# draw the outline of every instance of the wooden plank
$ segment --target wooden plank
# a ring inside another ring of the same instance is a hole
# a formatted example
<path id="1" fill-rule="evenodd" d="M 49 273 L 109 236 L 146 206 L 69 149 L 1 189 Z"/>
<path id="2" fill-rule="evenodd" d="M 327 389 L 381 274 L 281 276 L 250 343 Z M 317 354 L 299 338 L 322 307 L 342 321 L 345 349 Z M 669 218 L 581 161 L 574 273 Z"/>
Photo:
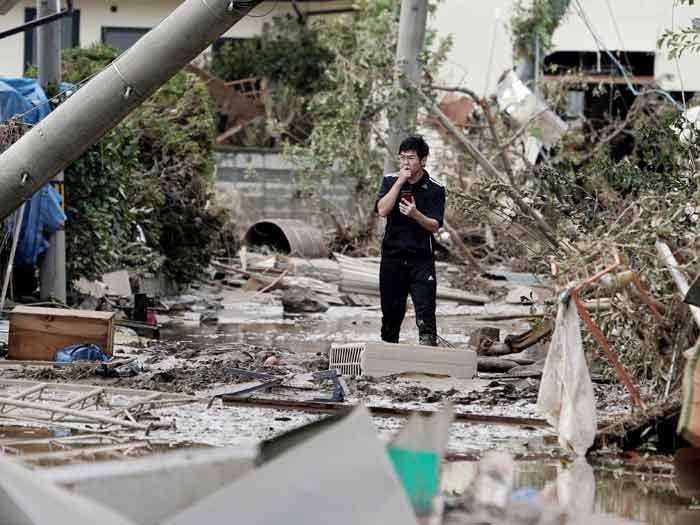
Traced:
<path id="1" fill-rule="evenodd" d="M 8 359 L 52 361 L 56 351 L 74 344 L 95 344 L 109 357 L 113 352 L 113 312 L 103 312 L 19 306 L 12 310 L 9 334 Z"/>
<path id="2" fill-rule="evenodd" d="M 700 447 L 700 339 L 693 348 L 690 357 L 687 362 L 684 373 L 682 389 L 682 408 L 678 424 L 678 433 L 691 444 L 696 447 Z"/>
<path id="3" fill-rule="evenodd" d="M 20 314 L 24 313 L 34 315 L 44 315 L 56 317 L 77 317 L 83 319 L 110 320 L 115 316 L 114 312 L 108 312 L 85 310 L 71 309 L 51 308 L 24 306 L 20 305 L 15 307 L 11 313 L 13 314 L 17 313 Z"/>
<path id="4" fill-rule="evenodd" d="M 309 401 L 298 401 L 272 398 L 234 397 L 228 398 L 222 395 L 222 399 L 225 404 L 284 410 L 298 410 L 316 413 L 333 413 L 351 408 L 356 405 L 344 403 Z M 454 413 L 456 422 L 517 426 L 548 427 L 549 425 L 544 419 L 506 416 L 498 416 L 486 414 L 480 414 L 461 412 Z M 374 417 L 408 417 L 415 413 L 426 416 L 434 414 L 436 411 L 426 410 L 420 410 L 391 407 L 368 406 L 367 408 Z"/>

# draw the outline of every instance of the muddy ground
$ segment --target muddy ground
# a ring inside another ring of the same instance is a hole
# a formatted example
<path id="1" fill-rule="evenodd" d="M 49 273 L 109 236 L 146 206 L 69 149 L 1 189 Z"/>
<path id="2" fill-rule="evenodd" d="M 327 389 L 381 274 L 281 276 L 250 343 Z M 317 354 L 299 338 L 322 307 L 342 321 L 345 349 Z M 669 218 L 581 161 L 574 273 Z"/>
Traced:
<path id="1" fill-rule="evenodd" d="M 95 375 L 94 365 L 34 366 L 4 363 L 0 371 L 2 377 L 47 382 L 83 383 L 179 393 L 196 396 L 196 403 L 153 409 L 148 416 L 157 421 L 172 423 L 170 428 L 151 431 L 149 438 L 174 447 L 198 445 L 230 446 L 256 444 L 325 415 L 306 412 L 232 405 L 216 400 L 208 407 L 211 397 L 241 388 L 252 381 L 236 372 L 241 369 L 283 378 L 283 386 L 254 396 L 293 401 L 328 399 L 332 392 L 331 382 L 312 381 L 309 373 L 328 370 L 328 350 L 332 342 L 379 341 L 380 314 L 376 306 L 356 307 L 331 307 L 326 313 L 286 317 L 258 293 L 251 296 L 262 305 L 250 315 L 233 305 L 251 298 L 250 292 L 201 287 L 196 291 L 205 298 L 198 308 L 196 301 L 180 311 L 176 309 L 160 318 L 168 324 L 160 340 L 144 339 L 122 328 L 117 331 L 115 356 L 135 359 L 136 376 L 107 378 Z M 450 401 L 458 412 L 538 419 L 542 418 L 535 407 L 539 385 L 539 377 L 513 377 L 503 374 L 480 374 L 473 381 L 424 376 L 345 379 L 346 401 L 374 406 L 435 410 Z M 508 450 L 519 459 L 518 485 L 542 488 L 561 474 L 561 467 L 573 458 L 559 447 L 552 428 L 523 424 L 491 424 L 458 421 L 452 425 L 448 446 L 449 463 L 445 467 L 444 486 L 447 493 L 458 493 L 466 487 L 476 459 L 488 449 Z M 673 511 L 688 508 L 689 502 L 677 496 L 668 457 L 651 458 L 659 468 L 637 473 L 630 459 L 608 452 L 596 456 L 596 509 L 659 524 L 673 523 Z M 529 320 L 484 321 L 479 319 L 518 308 L 525 312 L 534 311 L 532 306 L 517 307 L 502 303 L 478 307 L 441 303 L 438 310 L 440 335 L 457 347 L 468 347 L 470 334 L 479 326 L 499 326 L 502 336 L 529 328 Z M 595 388 L 599 419 L 613 419 L 629 413 L 631 404 L 625 389 L 617 383 L 597 382 Z M 404 417 L 374 417 L 380 437 L 387 441 L 405 422 Z M 214 311 L 219 321 L 216 325 L 185 324 L 185 311 Z M 413 316 L 407 316 L 401 340 L 412 343 L 417 337 Z M 542 345 L 529 351 L 534 359 L 543 351 Z"/>

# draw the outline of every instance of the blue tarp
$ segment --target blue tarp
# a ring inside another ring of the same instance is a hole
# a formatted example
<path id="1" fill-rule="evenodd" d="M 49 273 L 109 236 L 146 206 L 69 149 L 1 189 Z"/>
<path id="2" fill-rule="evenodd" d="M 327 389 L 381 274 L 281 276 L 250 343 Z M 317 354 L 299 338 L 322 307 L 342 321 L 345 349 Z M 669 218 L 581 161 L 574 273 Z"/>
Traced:
<path id="1" fill-rule="evenodd" d="M 36 266 L 40 255 L 46 251 L 49 245 L 47 237 L 61 227 L 67 218 L 61 208 L 61 197 L 51 186 L 47 185 L 34 194 L 26 206 L 15 258 L 15 264 L 19 266 Z M 24 122 L 31 125 L 35 124 L 49 114 L 50 108 L 46 95 L 36 80 L 23 78 L 0 78 L 0 121 L 6 121 L 14 117 L 18 117 Z"/>
<path id="2" fill-rule="evenodd" d="M 35 79 L 17 78 L 0 78 L 0 119 L 4 121 L 8 120 L 12 117 L 22 115 L 21 120 L 26 123 L 31 124 L 35 124 L 49 114 L 50 110 L 47 98 L 43 90 Z"/>

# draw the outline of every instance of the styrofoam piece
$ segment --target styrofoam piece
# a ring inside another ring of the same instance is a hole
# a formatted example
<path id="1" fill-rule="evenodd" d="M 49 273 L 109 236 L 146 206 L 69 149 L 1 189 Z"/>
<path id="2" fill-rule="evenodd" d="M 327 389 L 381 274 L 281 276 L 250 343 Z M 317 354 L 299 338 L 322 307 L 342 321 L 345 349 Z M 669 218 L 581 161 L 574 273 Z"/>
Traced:
<path id="1" fill-rule="evenodd" d="M 381 342 L 364 342 L 360 343 L 336 344 L 332 345 L 329 360 L 329 369 L 335 369 L 344 375 L 363 375 L 375 377 L 405 373 L 421 373 L 445 375 L 461 379 L 471 379 L 476 375 L 477 367 L 477 357 L 475 352 L 471 350 L 457 349 L 417 345 L 397 344 Z"/>
<path id="2" fill-rule="evenodd" d="M 425 373 L 445 375 L 462 379 L 471 379 L 476 375 L 477 367 L 477 360 L 476 353 L 471 350 L 454 349 L 439 347 L 385 343 L 368 343 L 362 355 L 361 364 L 363 375 L 378 377 L 394 374 L 405 373 Z"/>
<path id="3" fill-rule="evenodd" d="M 70 465 L 49 468 L 41 471 L 43 478 L 71 491 L 119 512 L 138 525 L 154 525 L 186 508 L 255 468 L 255 463 L 258 453 L 257 447 L 250 447 L 183 450 L 134 459 Z"/>

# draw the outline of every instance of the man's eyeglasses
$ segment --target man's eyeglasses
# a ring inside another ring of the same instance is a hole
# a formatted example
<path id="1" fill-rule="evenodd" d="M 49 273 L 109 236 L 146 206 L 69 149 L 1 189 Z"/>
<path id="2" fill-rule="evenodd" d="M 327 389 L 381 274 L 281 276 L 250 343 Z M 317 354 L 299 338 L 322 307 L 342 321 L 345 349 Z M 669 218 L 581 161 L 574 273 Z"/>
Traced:
<path id="1" fill-rule="evenodd" d="M 401 161 L 414 161 L 418 160 L 418 156 L 416 155 L 398 155 L 398 160 Z"/>

